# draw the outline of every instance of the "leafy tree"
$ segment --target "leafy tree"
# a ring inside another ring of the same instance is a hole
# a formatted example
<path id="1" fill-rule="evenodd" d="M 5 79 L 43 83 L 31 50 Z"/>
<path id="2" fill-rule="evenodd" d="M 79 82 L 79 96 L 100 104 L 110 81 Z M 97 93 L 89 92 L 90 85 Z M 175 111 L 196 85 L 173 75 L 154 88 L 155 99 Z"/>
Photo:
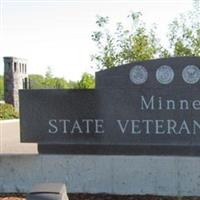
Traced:
<path id="1" fill-rule="evenodd" d="M 56 82 L 53 76 L 52 70 L 51 67 L 48 67 L 46 73 L 45 72 L 44 84 L 44 88 L 49 89 L 57 88 L 56 87 L 56 83 L 54 82 Z"/>
<path id="2" fill-rule="evenodd" d="M 97 16 L 97 20 L 96 23 L 98 27 L 98 31 L 93 32 L 92 36 L 92 40 L 96 43 L 97 49 L 97 53 L 91 56 L 92 61 L 94 61 L 96 65 L 99 69 L 111 68 L 115 66 L 136 61 L 143 60 L 151 59 L 155 57 L 161 49 L 159 42 L 155 34 L 155 26 L 148 31 L 146 28 L 145 24 L 141 19 L 141 13 L 137 12 L 132 14 L 128 16 L 130 20 L 130 29 L 125 29 L 122 23 L 118 23 L 115 31 L 113 35 L 108 29 L 107 26 L 109 22 L 109 18 L 107 17 Z"/>
<path id="3" fill-rule="evenodd" d="M 118 23 L 115 31 L 112 35 L 107 27 L 109 23 L 109 17 L 104 17 L 98 16 L 96 23 L 98 27 L 97 31 L 93 32 L 92 36 L 92 40 L 96 43 L 97 49 L 97 53 L 91 56 L 92 60 L 96 64 L 97 68 L 101 69 L 108 68 L 119 65 L 127 63 L 160 57 L 181 56 L 200 56 L 200 0 L 193 0 L 193 8 L 191 11 L 184 13 L 180 15 L 172 21 L 169 25 L 169 31 L 167 35 L 167 38 L 169 42 L 169 47 L 165 47 L 161 46 L 157 37 L 155 33 L 155 27 L 154 27 L 148 31 L 145 26 L 141 19 L 141 13 L 132 13 L 129 17 L 131 25 L 128 29 L 125 29 L 122 23 Z"/>
<path id="4" fill-rule="evenodd" d="M 77 81 L 73 81 L 69 80 L 67 83 L 68 87 L 68 89 L 75 89 L 79 88 L 79 84 L 78 86 L 79 82 Z"/>
<path id="5" fill-rule="evenodd" d="M 54 78 L 52 79 L 53 85 L 52 87 L 54 88 L 61 89 L 68 88 L 68 84 L 64 78 Z"/>
<path id="6" fill-rule="evenodd" d="M 44 81 L 45 83 L 44 78 L 42 75 L 34 74 L 30 74 L 32 75 L 29 75 L 30 88 L 33 89 L 39 89 L 44 88 Z"/>
<path id="7" fill-rule="evenodd" d="M 53 75 L 52 70 L 50 66 L 49 67 L 48 65 L 47 70 L 45 74 L 45 78 L 47 79 L 49 79 L 53 78 Z"/>
<path id="8" fill-rule="evenodd" d="M 199 56 L 200 54 L 200 7 L 199 0 L 195 0 L 193 5 L 193 9 L 190 11 L 186 13 L 182 14 L 172 21 L 172 22 L 169 26 L 170 31 L 169 32 L 168 37 L 170 44 L 170 48 L 169 53 L 170 51 L 171 56 Z"/>
<path id="9" fill-rule="evenodd" d="M 46 72 L 45 77 L 41 75 L 35 74 L 33 74 L 29 75 L 30 84 L 30 88 L 33 89 L 56 89 L 73 88 L 78 88 L 78 82 L 68 81 L 68 82 L 63 78 L 54 77 L 52 73 L 52 71 L 50 67 L 48 67 Z"/>
<path id="10" fill-rule="evenodd" d="M 50 67 L 48 67 L 46 73 L 45 72 L 45 77 L 41 75 L 35 74 L 33 74 L 29 75 L 30 84 L 30 88 L 33 89 L 40 89 L 55 88 L 55 81 L 53 76 L 52 71 Z"/>
<path id="11" fill-rule="evenodd" d="M 90 89 L 95 87 L 95 81 L 94 76 L 88 73 L 84 73 L 82 76 L 81 80 L 78 82 L 78 88 L 81 89 Z"/>

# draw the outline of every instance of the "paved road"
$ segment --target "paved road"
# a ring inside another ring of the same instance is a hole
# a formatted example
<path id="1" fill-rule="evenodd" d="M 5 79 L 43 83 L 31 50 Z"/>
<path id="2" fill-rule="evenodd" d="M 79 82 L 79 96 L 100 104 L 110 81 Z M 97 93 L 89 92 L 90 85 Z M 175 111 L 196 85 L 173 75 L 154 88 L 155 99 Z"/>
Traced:
<path id="1" fill-rule="evenodd" d="M 0 122 L 0 153 L 11 154 L 34 154 L 38 153 L 36 144 L 24 143 L 20 143 L 20 129 L 19 120 L 3 120 L 1 121 Z"/>

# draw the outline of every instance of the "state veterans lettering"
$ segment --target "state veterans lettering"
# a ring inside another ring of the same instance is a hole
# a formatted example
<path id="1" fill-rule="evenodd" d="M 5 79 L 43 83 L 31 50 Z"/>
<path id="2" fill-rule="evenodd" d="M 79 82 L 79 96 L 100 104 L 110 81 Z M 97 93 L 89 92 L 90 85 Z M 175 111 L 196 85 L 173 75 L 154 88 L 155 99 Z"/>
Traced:
<path id="1" fill-rule="evenodd" d="M 183 119 L 178 121 L 173 119 L 165 119 L 167 120 L 159 119 L 128 119 L 124 120 L 118 119 L 113 123 L 118 127 L 122 134 L 173 134 L 177 135 L 184 134 L 195 134 L 200 133 L 200 119 L 192 120 L 188 121 Z M 75 119 L 76 120 L 64 119 L 50 119 L 48 122 L 49 126 L 48 131 L 49 134 L 101 134 L 105 133 L 104 120 L 102 119 L 83 119 L 79 120 Z M 162 110 L 176 110 L 178 113 L 178 110 L 183 111 L 190 111 L 188 110 L 200 111 L 200 99 L 192 100 L 192 101 L 185 99 L 176 100 L 170 99 L 163 99 L 162 97 L 150 96 L 149 98 L 141 95 L 140 100 L 140 105 L 137 106 L 143 111 L 147 111 L 149 110 L 154 111 L 158 111 L 162 112 Z"/>

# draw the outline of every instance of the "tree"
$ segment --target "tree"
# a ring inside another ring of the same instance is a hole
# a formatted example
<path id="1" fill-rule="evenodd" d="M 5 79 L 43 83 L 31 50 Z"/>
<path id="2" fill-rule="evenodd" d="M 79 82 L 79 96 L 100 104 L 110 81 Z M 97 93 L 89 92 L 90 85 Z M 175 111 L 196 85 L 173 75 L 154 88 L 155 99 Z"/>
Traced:
<path id="1" fill-rule="evenodd" d="M 54 77 L 53 76 L 52 70 L 50 66 L 48 66 L 46 71 L 45 76 L 46 79 L 50 79 Z"/>
<path id="2" fill-rule="evenodd" d="M 170 51 L 171 56 L 199 56 L 200 54 L 200 7 L 199 0 L 195 0 L 194 2 L 193 0 L 193 9 L 190 11 L 186 13 L 182 14 L 175 19 L 173 21 L 169 26 L 170 31 L 169 32 L 168 37 L 170 44 L 170 48 L 169 53 Z"/>
<path id="3" fill-rule="evenodd" d="M 30 84 L 30 88 L 33 89 L 59 89 L 72 88 L 76 87 L 76 89 L 78 84 L 79 83 L 70 81 L 68 82 L 63 78 L 54 77 L 52 73 L 52 71 L 50 67 L 48 67 L 46 73 L 45 72 L 45 77 L 41 75 L 35 74 L 33 74 L 29 75 Z"/>
<path id="4" fill-rule="evenodd" d="M 95 81 L 94 76 L 88 73 L 83 73 L 81 80 L 77 83 L 79 84 L 77 85 L 79 89 L 91 89 L 95 87 Z"/>
<path id="5" fill-rule="evenodd" d="M 44 78 L 42 75 L 34 74 L 30 74 L 32 75 L 29 75 L 30 88 L 33 89 L 40 89 L 44 88 L 44 81 L 45 83 Z"/>
<path id="6" fill-rule="evenodd" d="M 154 58 L 159 51 L 160 53 L 161 47 L 155 34 L 155 26 L 148 31 L 146 28 L 145 24 L 141 19 L 141 13 L 132 13 L 128 16 L 130 20 L 131 24 L 129 29 L 125 29 L 122 23 L 118 23 L 115 31 L 113 35 L 108 29 L 107 26 L 109 22 L 109 18 L 107 17 L 97 16 L 97 20 L 96 23 L 98 27 L 98 31 L 93 32 L 92 36 L 92 40 L 96 43 L 97 49 L 97 53 L 91 56 L 92 61 L 94 61 L 96 65 L 99 69 L 111 68 L 115 66 L 120 65 L 131 62 L 145 60 Z"/>
<path id="7" fill-rule="evenodd" d="M 127 63 L 155 58 L 159 57 L 182 56 L 200 56 L 200 0 L 193 0 L 193 8 L 191 11 L 184 13 L 180 15 L 172 21 L 169 25 L 169 31 L 167 35 L 167 38 L 169 42 L 169 47 L 164 47 L 160 45 L 159 40 L 155 33 L 155 27 L 154 27 L 148 31 L 145 26 L 141 19 L 141 13 L 132 13 L 129 17 L 131 25 L 128 29 L 125 29 L 122 23 L 118 23 L 115 31 L 112 35 L 106 26 L 109 24 L 109 17 L 104 17 L 98 16 L 96 23 L 98 27 L 97 31 L 93 32 L 92 36 L 92 40 L 96 43 L 97 49 L 97 53 L 91 56 L 92 60 L 99 69 L 110 68 L 119 65 Z"/>
<path id="8" fill-rule="evenodd" d="M 49 89 L 57 88 L 56 87 L 55 79 L 54 79 L 51 67 L 48 67 L 46 73 L 45 72 L 44 84 L 44 88 Z"/>
<path id="9" fill-rule="evenodd" d="M 68 84 L 64 78 L 58 78 L 56 77 L 52 79 L 53 85 L 52 87 L 55 88 L 59 89 L 63 89 L 68 88 Z"/>
<path id="10" fill-rule="evenodd" d="M 76 81 L 73 81 L 69 80 L 68 82 L 67 80 L 68 89 L 78 89 L 79 88 L 78 83 L 80 82 Z"/>

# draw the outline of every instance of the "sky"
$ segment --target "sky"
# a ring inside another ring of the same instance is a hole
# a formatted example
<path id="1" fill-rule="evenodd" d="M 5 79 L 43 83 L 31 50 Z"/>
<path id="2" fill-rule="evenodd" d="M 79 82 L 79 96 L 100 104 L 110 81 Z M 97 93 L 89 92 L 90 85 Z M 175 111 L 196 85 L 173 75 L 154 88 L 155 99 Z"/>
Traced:
<path id="1" fill-rule="evenodd" d="M 168 30 L 168 24 L 181 13 L 186 12 L 192 8 L 193 0 L 104 0 L 28 0 L 0 0 L 0 74 L 4 73 L 3 56 L 13 56 L 28 59 L 28 74 L 44 74 L 50 66 L 54 76 L 63 77 L 67 80 L 79 80 L 84 72 L 95 74 L 95 65 L 91 61 L 90 56 L 96 52 L 95 44 L 91 38 L 92 32 L 98 29 L 95 23 L 97 15 L 109 17 L 111 23 L 110 28 L 114 30 L 116 22 L 127 22 L 127 17 L 131 11 L 142 13 L 144 22 L 149 26 L 154 23 L 157 24 L 157 33 L 163 43 L 167 42 L 165 37 Z"/>

